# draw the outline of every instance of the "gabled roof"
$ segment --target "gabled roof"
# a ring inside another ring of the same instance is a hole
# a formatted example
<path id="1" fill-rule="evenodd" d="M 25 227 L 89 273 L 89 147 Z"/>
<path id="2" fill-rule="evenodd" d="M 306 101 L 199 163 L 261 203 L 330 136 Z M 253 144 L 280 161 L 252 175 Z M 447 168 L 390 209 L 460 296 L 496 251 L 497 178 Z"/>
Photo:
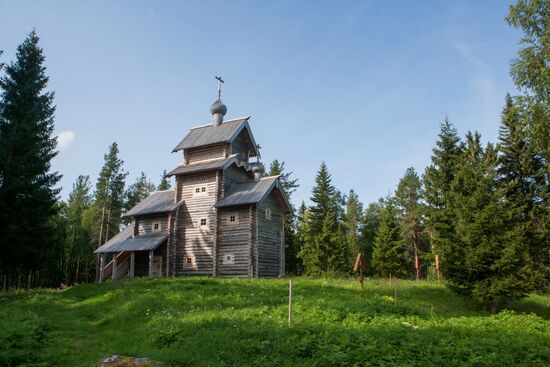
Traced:
<path id="1" fill-rule="evenodd" d="M 216 208 L 242 205 L 255 204 L 261 202 L 276 188 L 280 190 L 282 196 L 288 211 L 290 211 L 290 205 L 286 196 L 280 187 L 278 180 L 279 176 L 271 176 L 262 178 L 258 181 L 248 182 L 236 185 L 234 187 L 227 195 L 226 197 L 218 201 L 215 205 Z"/>
<path id="2" fill-rule="evenodd" d="M 167 190 L 163 191 L 159 191 L 153 192 L 143 200 L 136 205 L 123 215 L 123 217 L 129 217 L 133 216 L 151 214 L 169 212 L 177 205 L 174 202 L 175 190 Z"/>
<path id="3" fill-rule="evenodd" d="M 218 125 L 213 125 L 211 124 L 192 128 L 182 141 L 174 148 L 172 152 L 176 152 L 180 150 L 196 147 L 211 145 L 221 143 L 231 143 L 239 134 L 242 130 L 246 128 L 250 137 L 252 144 L 253 152 L 250 156 L 257 156 L 257 146 L 252 135 L 248 122 L 250 116 L 244 117 L 226 121 Z"/>
<path id="4" fill-rule="evenodd" d="M 165 175 L 168 177 L 180 174 L 196 173 L 220 169 L 224 169 L 228 167 L 234 163 L 239 164 L 236 154 L 230 156 L 226 158 L 219 159 L 203 162 L 194 163 L 186 165 L 180 165 Z"/>
<path id="5" fill-rule="evenodd" d="M 93 252 L 96 253 L 115 253 L 125 251 L 147 251 L 155 249 L 167 239 L 168 235 L 167 231 L 159 232 L 154 232 L 133 237 L 134 229 L 132 225 L 126 228 Z"/>

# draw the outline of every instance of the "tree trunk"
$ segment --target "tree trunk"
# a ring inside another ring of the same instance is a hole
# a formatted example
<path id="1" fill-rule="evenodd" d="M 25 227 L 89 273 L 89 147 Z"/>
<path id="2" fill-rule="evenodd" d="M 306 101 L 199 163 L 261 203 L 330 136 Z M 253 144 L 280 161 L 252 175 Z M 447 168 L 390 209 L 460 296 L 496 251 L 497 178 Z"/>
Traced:
<path id="1" fill-rule="evenodd" d="M 30 271 L 28 272 L 27 281 L 27 287 L 26 287 L 28 291 L 31 287 L 32 275 L 32 271 Z"/>
<path id="2" fill-rule="evenodd" d="M 76 266 L 74 282 L 75 285 L 78 284 L 79 269 L 80 257 L 77 257 Z"/>
<path id="3" fill-rule="evenodd" d="M 497 313 L 498 309 L 497 304 L 496 302 L 491 302 L 489 306 L 489 310 L 490 314 L 495 315 Z"/>

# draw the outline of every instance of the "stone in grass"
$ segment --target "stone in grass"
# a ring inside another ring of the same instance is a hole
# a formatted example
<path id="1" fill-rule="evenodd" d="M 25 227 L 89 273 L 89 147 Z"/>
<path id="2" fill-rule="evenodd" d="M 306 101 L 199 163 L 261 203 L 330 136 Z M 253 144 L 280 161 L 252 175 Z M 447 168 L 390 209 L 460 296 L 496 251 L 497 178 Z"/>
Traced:
<path id="1" fill-rule="evenodd" d="M 151 360 L 150 358 L 138 357 L 132 357 L 113 355 L 113 356 L 101 358 L 96 366 L 101 367 L 129 367 L 133 366 L 148 367 L 152 367 L 161 366 L 160 362 Z"/>

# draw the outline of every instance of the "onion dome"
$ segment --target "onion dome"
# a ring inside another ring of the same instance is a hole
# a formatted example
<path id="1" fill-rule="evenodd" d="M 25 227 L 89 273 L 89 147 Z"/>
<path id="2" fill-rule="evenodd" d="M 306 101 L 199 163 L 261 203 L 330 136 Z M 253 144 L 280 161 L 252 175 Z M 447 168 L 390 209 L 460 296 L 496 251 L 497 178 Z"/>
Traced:
<path id="1" fill-rule="evenodd" d="M 226 105 L 222 102 L 220 98 L 219 98 L 211 105 L 210 110 L 210 111 L 212 115 L 219 114 L 223 116 L 227 113 L 227 109 Z"/>

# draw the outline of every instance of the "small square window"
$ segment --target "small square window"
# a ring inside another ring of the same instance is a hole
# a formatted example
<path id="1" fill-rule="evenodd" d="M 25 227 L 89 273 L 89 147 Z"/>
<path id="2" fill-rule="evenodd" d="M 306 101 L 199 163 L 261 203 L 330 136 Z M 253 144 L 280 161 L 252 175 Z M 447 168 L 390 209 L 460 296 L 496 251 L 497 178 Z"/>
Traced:
<path id="1" fill-rule="evenodd" d="M 223 256 L 223 263 L 226 264 L 234 264 L 235 259 L 233 254 L 227 254 Z"/>
<path id="2" fill-rule="evenodd" d="M 201 190 L 202 193 L 205 193 L 206 191 L 206 187 L 202 187 Z"/>
<path id="3" fill-rule="evenodd" d="M 184 268 L 193 268 L 193 257 L 189 256 L 186 256 L 184 259 Z"/>
<path id="4" fill-rule="evenodd" d="M 271 210 L 270 208 L 266 208 L 265 211 L 265 215 L 266 219 L 271 220 L 272 216 Z"/>
<path id="5" fill-rule="evenodd" d="M 236 222 L 236 216 L 235 215 L 231 215 L 230 218 L 230 222 Z"/>
<path id="6" fill-rule="evenodd" d="M 200 221 L 200 225 L 202 226 L 206 226 L 207 222 L 206 218 L 202 218 Z"/>
<path id="7" fill-rule="evenodd" d="M 195 193 L 200 193 L 200 188 L 198 187 L 196 188 L 195 189 Z"/>
<path id="8" fill-rule="evenodd" d="M 153 222 L 152 226 L 152 230 L 155 231 L 160 231 L 161 227 L 160 222 Z"/>

